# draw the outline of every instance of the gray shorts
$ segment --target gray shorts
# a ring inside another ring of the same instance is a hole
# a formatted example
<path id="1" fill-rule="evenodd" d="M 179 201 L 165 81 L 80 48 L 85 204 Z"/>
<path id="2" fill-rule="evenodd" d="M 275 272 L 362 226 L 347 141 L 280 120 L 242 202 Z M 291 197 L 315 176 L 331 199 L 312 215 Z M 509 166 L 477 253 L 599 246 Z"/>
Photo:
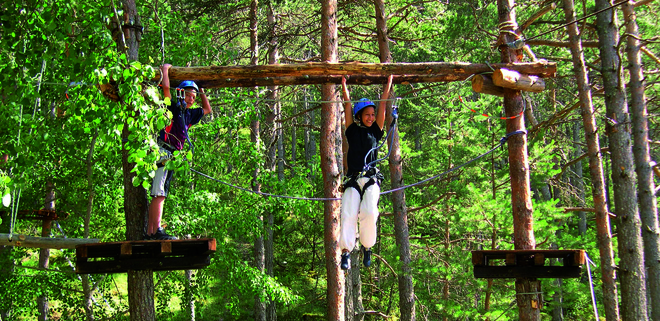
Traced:
<path id="1" fill-rule="evenodd" d="M 152 197 L 161 196 L 167 196 L 169 192 L 170 185 L 174 171 L 165 169 L 165 164 L 168 160 L 172 158 L 172 152 L 165 148 L 161 146 L 160 150 L 161 156 L 157 163 L 158 168 L 152 183 L 151 193 L 150 193 Z"/>

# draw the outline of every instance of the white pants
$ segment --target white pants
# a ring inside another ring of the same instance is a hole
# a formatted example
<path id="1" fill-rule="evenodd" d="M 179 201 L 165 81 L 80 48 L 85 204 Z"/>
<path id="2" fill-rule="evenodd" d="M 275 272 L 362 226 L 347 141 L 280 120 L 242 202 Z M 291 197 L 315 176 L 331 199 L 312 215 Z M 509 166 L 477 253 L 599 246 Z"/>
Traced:
<path id="1" fill-rule="evenodd" d="M 344 192 L 342 197 L 341 226 L 339 243 L 340 249 L 352 251 L 355 246 L 359 218 L 359 233 L 360 243 L 367 249 L 373 247 L 376 241 L 377 235 L 377 228 L 376 224 L 379 215 L 378 210 L 378 201 L 380 193 L 380 188 L 377 183 L 366 188 L 361 201 L 359 192 L 354 187 L 348 187 Z M 363 188 L 370 178 L 366 177 L 361 177 L 357 181 L 359 187 Z"/>

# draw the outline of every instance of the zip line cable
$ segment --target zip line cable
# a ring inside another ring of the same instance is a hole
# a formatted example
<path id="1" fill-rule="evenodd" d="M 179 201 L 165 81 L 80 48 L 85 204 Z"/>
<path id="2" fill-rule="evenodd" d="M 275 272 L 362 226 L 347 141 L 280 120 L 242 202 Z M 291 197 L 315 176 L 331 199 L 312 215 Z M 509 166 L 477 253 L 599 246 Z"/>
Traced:
<path id="1" fill-rule="evenodd" d="M 512 48 L 521 49 L 526 41 L 532 40 L 552 32 L 556 31 L 574 23 L 576 23 L 608 10 L 612 9 L 620 5 L 629 2 L 627 1 L 621 1 L 606 8 L 597 11 L 575 20 L 561 25 L 557 27 L 551 29 L 547 31 L 531 37 L 522 39 L 519 39 L 506 44 Z M 518 36 L 517 34 L 514 35 Z"/>
<path id="2" fill-rule="evenodd" d="M 379 193 L 380 195 L 384 195 L 388 194 L 419 185 L 431 180 L 437 179 L 466 166 L 490 154 L 505 144 L 510 137 L 519 134 L 525 134 L 527 133 L 523 130 L 513 132 L 509 133 L 502 137 L 497 145 L 488 151 L 458 166 L 456 166 L 442 173 L 415 183 L 403 186 Z M 237 189 L 247 192 L 264 196 L 289 199 L 311 201 L 330 201 L 341 200 L 341 198 L 313 198 L 281 195 L 256 191 L 235 185 L 218 179 L 191 168 L 191 171 L 204 177 L 225 185 Z"/>

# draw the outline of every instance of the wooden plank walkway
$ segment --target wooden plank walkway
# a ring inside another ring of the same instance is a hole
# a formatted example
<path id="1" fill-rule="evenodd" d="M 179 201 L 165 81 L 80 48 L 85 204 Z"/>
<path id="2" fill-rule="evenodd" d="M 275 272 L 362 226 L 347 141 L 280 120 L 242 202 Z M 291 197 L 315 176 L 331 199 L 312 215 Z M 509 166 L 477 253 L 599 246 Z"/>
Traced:
<path id="1" fill-rule="evenodd" d="M 123 273 L 129 270 L 152 270 L 156 271 L 200 269 L 209 265 L 211 256 L 216 250 L 216 240 L 211 238 L 203 239 L 129 241 L 109 243 L 85 244 L 76 246 L 76 273 L 83 274 L 106 273 Z"/>
<path id="2" fill-rule="evenodd" d="M 472 261 L 474 268 L 474 274 L 475 278 L 575 278 L 579 277 L 586 259 L 584 250 L 486 250 L 482 251 L 472 251 Z M 546 260 L 552 258 L 563 260 L 563 265 L 551 266 L 546 264 Z M 505 265 L 490 265 L 494 260 L 504 260 Z"/>

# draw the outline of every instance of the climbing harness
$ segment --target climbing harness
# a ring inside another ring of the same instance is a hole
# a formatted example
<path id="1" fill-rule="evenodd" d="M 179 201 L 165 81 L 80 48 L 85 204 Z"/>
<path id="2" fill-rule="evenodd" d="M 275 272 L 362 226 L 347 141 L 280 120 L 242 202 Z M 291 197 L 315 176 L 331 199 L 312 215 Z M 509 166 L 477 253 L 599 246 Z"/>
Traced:
<path id="1" fill-rule="evenodd" d="M 341 187 L 342 192 L 349 188 L 353 188 L 357 190 L 360 196 L 361 201 L 367 188 L 376 184 L 380 186 L 385 177 L 383 175 L 377 168 L 373 167 L 368 170 L 364 172 L 354 175 L 346 177 L 344 182 Z M 364 177 L 370 178 L 361 189 L 357 180 Z"/>

